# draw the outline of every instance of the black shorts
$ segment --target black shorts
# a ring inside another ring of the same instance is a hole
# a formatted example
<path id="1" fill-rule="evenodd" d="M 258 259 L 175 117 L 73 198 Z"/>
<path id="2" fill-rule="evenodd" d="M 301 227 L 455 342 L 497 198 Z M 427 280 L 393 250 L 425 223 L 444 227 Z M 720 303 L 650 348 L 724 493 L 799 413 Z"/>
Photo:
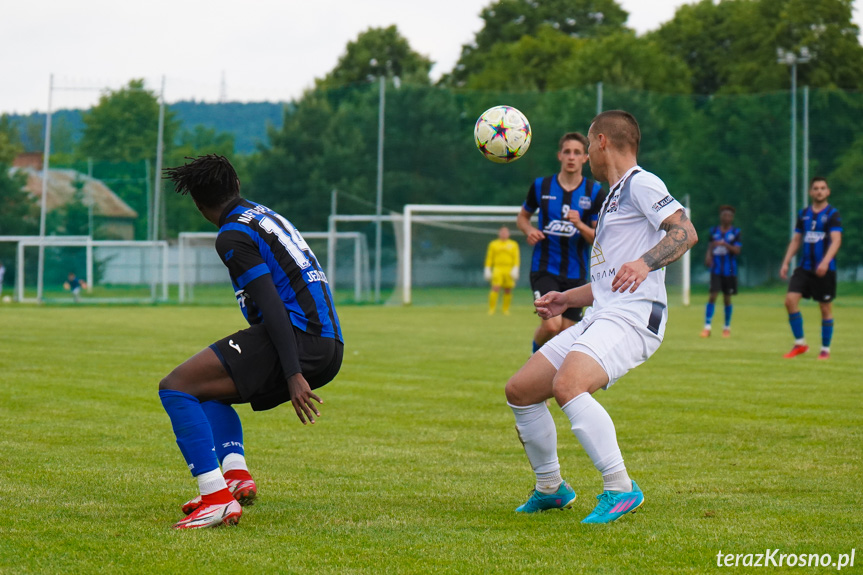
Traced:
<path id="1" fill-rule="evenodd" d="M 259 411 L 270 409 L 290 400 L 290 395 L 278 354 L 263 324 L 257 324 L 239 331 L 216 342 L 210 346 L 216 353 L 228 373 L 235 383 L 243 403 L 250 403 L 254 410 Z M 343 343 L 335 339 L 311 335 L 295 327 L 294 332 L 297 343 L 297 353 L 302 373 L 312 389 L 316 389 L 331 381 L 339 371 L 343 356 Z"/>
<path id="2" fill-rule="evenodd" d="M 836 296 L 836 271 L 828 271 L 823 277 L 819 277 L 812 271 L 798 267 L 794 271 L 789 283 L 788 292 L 800 293 L 804 298 L 825 303 L 833 301 Z"/>
<path id="3" fill-rule="evenodd" d="M 531 288 L 535 299 L 552 291 L 564 292 L 570 289 L 585 285 L 585 280 L 581 279 L 568 279 L 545 272 L 531 272 L 530 277 Z M 562 317 L 566 318 L 576 323 L 582 319 L 583 308 L 569 308 L 563 312 Z"/>
<path id="4" fill-rule="evenodd" d="M 717 293 L 721 292 L 725 295 L 731 296 L 737 294 L 737 276 L 723 276 L 711 273 L 710 280 L 710 293 Z"/>

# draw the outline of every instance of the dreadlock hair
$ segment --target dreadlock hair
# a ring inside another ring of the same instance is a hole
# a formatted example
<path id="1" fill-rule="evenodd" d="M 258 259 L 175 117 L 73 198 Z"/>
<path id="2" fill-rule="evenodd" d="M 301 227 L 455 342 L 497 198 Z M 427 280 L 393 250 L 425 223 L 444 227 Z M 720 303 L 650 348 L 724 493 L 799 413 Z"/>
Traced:
<path id="1" fill-rule="evenodd" d="M 164 169 L 164 178 L 174 181 L 176 192 L 182 195 L 190 194 L 197 203 L 206 207 L 218 207 L 235 197 L 239 196 L 239 182 L 235 169 L 224 156 L 210 154 L 195 158 L 185 157 L 192 161 L 180 166 Z"/>

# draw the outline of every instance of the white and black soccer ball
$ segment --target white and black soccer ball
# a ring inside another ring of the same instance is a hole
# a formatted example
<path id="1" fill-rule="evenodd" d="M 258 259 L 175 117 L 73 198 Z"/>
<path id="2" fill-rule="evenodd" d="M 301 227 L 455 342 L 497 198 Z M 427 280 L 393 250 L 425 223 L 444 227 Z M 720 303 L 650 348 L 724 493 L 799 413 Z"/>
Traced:
<path id="1" fill-rule="evenodd" d="M 516 108 L 504 105 L 490 108 L 481 114 L 476 123 L 474 131 L 475 142 L 480 152 L 491 161 L 498 163 L 507 163 L 517 160 L 525 154 L 531 144 L 531 127 L 526 117 Z"/>

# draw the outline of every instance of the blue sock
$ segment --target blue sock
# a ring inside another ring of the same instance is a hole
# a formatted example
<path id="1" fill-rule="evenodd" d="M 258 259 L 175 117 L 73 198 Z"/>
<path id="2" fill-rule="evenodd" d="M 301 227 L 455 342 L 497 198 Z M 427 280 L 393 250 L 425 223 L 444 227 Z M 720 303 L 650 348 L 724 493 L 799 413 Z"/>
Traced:
<path id="1" fill-rule="evenodd" d="M 831 343 L 833 332 L 834 322 L 833 318 L 828 320 L 822 320 L 822 347 L 829 348 Z"/>
<path id="2" fill-rule="evenodd" d="M 540 348 L 542 346 L 534 341 L 532 343 L 533 349 L 533 353 L 537 352 Z"/>
<path id="3" fill-rule="evenodd" d="M 726 328 L 730 327 L 731 318 L 733 309 L 733 305 L 727 305 L 724 307 L 725 319 L 725 326 Z"/>
<path id="4" fill-rule="evenodd" d="M 228 453 L 237 453 L 244 456 L 243 435 L 242 425 L 238 415 L 233 407 L 217 401 L 208 401 L 200 404 L 209 422 L 213 435 L 218 462 L 222 462 Z"/>
<path id="5" fill-rule="evenodd" d="M 789 315 L 789 321 L 793 334 L 796 339 L 802 339 L 804 336 L 802 315 L 799 311 Z"/>
<path id="6" fill-rule="evenodd" d="M 170 418 L 177 443 L 193 476 L 218 469 L 219 465 L 213 445 L 213 435 L 210 425 L 198 399 L 188 394 L 173 390 L 160 390 L 159 395 L 164 408 Z"/>
<path id="7" fill-rule="evenodd" d="M 705 325 L 707 326 L 711 325 L 712 320 L 715 310 L 715 304 L 712 302 L 708 302 L 706 306 L 705 317 Z"/>

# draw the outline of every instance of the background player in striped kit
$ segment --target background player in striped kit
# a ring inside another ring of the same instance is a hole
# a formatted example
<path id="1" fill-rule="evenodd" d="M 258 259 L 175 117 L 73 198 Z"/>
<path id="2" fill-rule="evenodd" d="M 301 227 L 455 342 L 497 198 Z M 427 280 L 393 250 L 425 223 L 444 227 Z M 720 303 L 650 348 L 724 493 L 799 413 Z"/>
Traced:
<path id="1" fill-rule="evenodd" d="M 737 294 L 737 258 L 740 253 L 742 245 L 740 228 L 733 226 L 735 212 L 735 208 L 729 205 L 724 205 L 719 207 L 720 225 L 712 227 L 709 232 L 710 241 L 705 257 L 705 264 L 710 270 L 710 291 L 705 313 L 705 326 L 700 337 L 709 337 L 711 333 L 711 324 L 715 309 L 715 304 L 719 291 L 724 294 L 724 324 L 722 336 L 729 337 L 732 312 L 732 296 Z"/>
<path id="2" fill-rule="evenodd" d="M 829 360 L 834 323 L 832 311 L 832 302 L 836 296 L 836 264 L 835 257 L 842 242 L 842 226 L 839 211 L 827 202 L 831 192 L 824 177 L 814 177 L 810 184 L 809 193 L 812 204 L 800 211 L 793 235 L 786 252 L 780 271 L 781 279 L 787 279 L 790 262 L 802 244 L 803 248 L 800 263 L 791 276 L 785 302 L 795 343 L 792 349 L 783 356 L 789 359 L 806 352 L 809 348 L 804 337 L 803 320 L 799 308 L 801 298 L 813 299 L 819 303 L 822 319 L 822 346 L 818 359 Z"/>
<path id="3" fill-rule="evenodd" d="M 588 159 L 587 150 L 589 143 L 585 136 L 577 132 L 563 134 L 559 142 L 558 160 L 561 166 L 559 174 L 537 178 L 532 184 L 517 219 L 517 226 L 526 235 L 528 244 L 534 247 L 531 263 L 530 281 L 535 300 L 550 291 L 563 291 L 586 284 L 590 262 L 590 249 L 595 236 L 598 214 L 605 197 L 598 183 L 583 177 L 583 168 Z M 551 338 L 580 320 L 582 316 L 582 307 L 567 309 L 561 316 L 543 320 L 534 333 L 533 344 L 534 352 Z M 538 210 L 538 227 L 534 227 L 530 221 L 532 214 Z"/>
<path id="4" fill-rule="evenodd" d="M 188 516 L 173 526 L 179 529 L 210 527 L 236 523 L 242 514 L 241 504 L 251 503 L 258 491 L 246 465 L 241 421 L 231 404 L 249 402 L 254 410 L 267 410 L 290 400 L 302 424 L 320 415 L 314 402 L 323 403 L 313 390 L 332 380 L 339 371 L 343 355 L 343 339 L 329 286 L 317 260 L 293 224 L 269 208 L 240 197 L 237 174 L 226 158 L 208 154 L 185 165 L 165 170 L 179 194 L 190 194 L 203 217 L 220 228 L 215 247 L 231 278 L 238 304 L 250 327 L 219 340 L 180 365 L 159 383 L 159 396 L 172 424 L 177 443 L 193 476 L 197 479 L 200 495 L 182 506 Z"/>

